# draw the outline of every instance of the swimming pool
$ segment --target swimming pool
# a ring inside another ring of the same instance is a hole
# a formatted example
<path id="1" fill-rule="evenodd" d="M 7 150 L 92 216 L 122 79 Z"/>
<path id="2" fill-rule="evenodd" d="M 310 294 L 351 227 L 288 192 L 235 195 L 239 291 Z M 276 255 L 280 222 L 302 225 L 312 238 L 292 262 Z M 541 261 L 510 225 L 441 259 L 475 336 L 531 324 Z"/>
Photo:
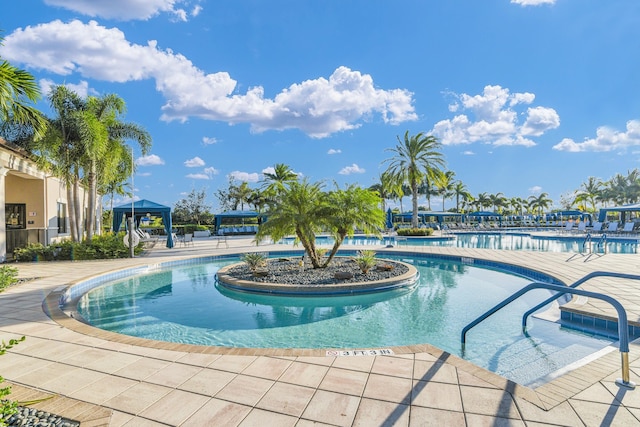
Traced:
<path id="1" fill-rule="evenodd" d="M 408 246 L 436 246 L 466 248 L 530 251 L 580 253 L 583 249 L 583 244 L 586 236 L 565 236 L 541 235 L 526 233 L 507 232 L 499 233 L 481 232 L 483 233 L 459 233 L 446 235 L 442 237 L 384 237 L 380 239 L 375 237 L 357 236 L 345 239 L 344 244 L 353 245 L 392 245 L 401 247 Z M 629 254 L 634 254 L 638 252 L 638 239 L 632 238 L 608 238 L 606 242 L 608 253 Z M 316 236 L 316 243 L 320 245 L 331 245 L 334 240 L 329 236 Z M 293 244 L 295 238 L 285 238 L 278 243 Z M 596 251 L 595 245 L 601 236 L 593 236 L 594 252 Z"/>
<path id="2" fill-rule="evenodd" d="M 420 283 L 412 290 L 353 296 L 327 297 L 293 297 L 254 295 L 222 289 L 215 284 L 214 275 L 219 268 L 237 261 L 237 258 L 209 259 L 187 265 L 173 264 L 168 268 L 154 268 L 144 273 L 107 282 L 80 297 L 76 309 L 87 322 L 97 327 L 122 334 L 157 340 L 195 344 L 236 347 L 366 349 L 428 343 L 461 357 L 460 331 L 469 322 L 496 303 L 534 280 L 543 280 L 541 276 L 523 269 L 499 272 L 497 263 L 439 258 L 425 256 L 390 255 L 388 257 L 413 262 L 420 272 Z M 550 294 L 541 290 L 528 294 L 474 329 L 468 336 L 464 358 L 524 385 L 532 385 L 561 368 L 610 345 L 612 340 L 590 336 L 563 328 L 558 324 L 534 318 L 530 320 L 529 337 L 524 337 L 520 329 L 520 317 L 525 310 Z"/>

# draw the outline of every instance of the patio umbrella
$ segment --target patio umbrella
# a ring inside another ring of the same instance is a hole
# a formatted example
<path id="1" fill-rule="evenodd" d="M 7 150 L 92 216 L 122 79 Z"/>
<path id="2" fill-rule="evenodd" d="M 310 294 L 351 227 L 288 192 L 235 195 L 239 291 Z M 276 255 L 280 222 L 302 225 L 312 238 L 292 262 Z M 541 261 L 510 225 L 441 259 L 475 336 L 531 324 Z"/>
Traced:
<path id="1" fill-rule="evenodd" d="M 386 228 L 389 229 L 393 228 L 393 214 L 391 210 L 391 208 L 388 208 L 386 215 Z"/>

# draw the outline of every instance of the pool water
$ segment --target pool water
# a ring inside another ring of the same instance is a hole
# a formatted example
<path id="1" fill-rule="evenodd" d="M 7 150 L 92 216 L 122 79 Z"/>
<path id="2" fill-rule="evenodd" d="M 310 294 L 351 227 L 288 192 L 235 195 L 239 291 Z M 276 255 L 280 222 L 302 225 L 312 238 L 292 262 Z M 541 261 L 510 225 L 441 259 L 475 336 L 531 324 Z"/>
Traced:
<path id="1" fill-rule="evenodd" d="M 214 277 L 218 269 L 238 260 L 227 259 L 163 269 L 107 283 L 85 294 L 78 302 L 77 310 L 91 325 L 126 335 L 165 341 L 214 346 L 284 348 L 380 349 L 394 346 L 429 343 L 524 385 L 531 385 L 557 370 L 611 344 L 611 340 L 587 335 L 562 328 L 559 324 L 533 318 L 529 320 L 529 338 L 522 335 L 520 321 L 523 312 L 550 294 L 545 290 L 537 290 L 516 301 L 467 333 L 466 354 L 461 353 L 460 334 L 463 327 L 486 310 L 533 280 L 524 277 L 495 270 L 441 259 L 399 257 L 415 264 L 420 273 L 420 281 L 414 289 L 355 296 L 325 297 L 299 297 L 256 295 L 226 290 L 216 284 Z"/>
<path id="2" fill-rule="evenodd" d="M 386 245 L 390 244 L 401 247 L 410 246 L 436 246 L 466 248 L 527 251 L 562 252 L 573 253 L 588 252 L 582 247 L 586 237 L 532 235 L 527 233 L 460 233 L 441 237 L 420 237 L 402 238 L 386 237 L 379 239 L 374 237 L 360 236 L 345 239 L 344 244 L 353 245 Z M 634 254 L 638 252 L 638 239 L 628 238 L 619 238 L 613 239 L 609 238 L 606 243 L 607 253 Z M 317 236 L 316 243 L 320 245 L 333 245 L 333 238 L 325 236 Z M 602 253 L 602 249 L 595 247 L 601 236 L 593 236 L 593 252 Z M 284 238 L 279 243 L 288 244 L 294 244 L 294 238 Z"/>

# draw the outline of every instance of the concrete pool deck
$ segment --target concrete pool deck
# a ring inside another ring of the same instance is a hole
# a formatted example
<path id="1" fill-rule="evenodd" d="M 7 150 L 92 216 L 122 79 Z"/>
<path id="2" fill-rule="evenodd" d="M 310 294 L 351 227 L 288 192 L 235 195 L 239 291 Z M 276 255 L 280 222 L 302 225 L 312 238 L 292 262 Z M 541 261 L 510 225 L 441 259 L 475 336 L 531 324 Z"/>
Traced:
<path id="1" fill-rule="evenodd" d="M 394 356 L 327 357 L 322 350 L 301 352 L 278 350 L 256 352 L 250 349 L 227 349 L 223 352 L 213 348 L 154 342 L 103 332 L 55 314 L 55 304 L 50 308 L 55 321 L 42 310 L 48 295 L 82 279 L 115 270 L 185 258 L 256 250 L 271 251 L 291 249 L 282 245 L 253 245 L 250 237 L 228 238 L 228 248 L 218 248 L 219 242 L 212 238 L 194 240 L 194 246 L 165 249 L 161 242 L 140 258 L 120 260 L 18 264 L 19 277 L 34 279 L 0 293 L 0 338 L 5 341 L 25 335 L 27 339 L 0 357 L 0 373 L 13 387 L 12 399 L 27 400 L 50 395 L 55 396 L 34 406 L 83 422 L 82 426 L 202 426 L 215 425 L 270 426 L 475 425 L 563 426 L 640 425 L 640 391 L 617 387 L 614 380 L 621 376 L 619 352 L 612 351 L 534 390 L 514 383 L 429 345 L 394 348 Z M 570 283 L 595 270 L 640 275 L 640 254 L 624 254 L 584 257 L 576 254 L 433 247 L 399 247 L 391 251 L 442 254 L 485 259 L 533 268 Z M 581 288 L 605 293 L 617 298 L 626 309 L 630 321 L 640 323 L 640 283 L 600 277 L 584 284 Z M 616 316 L 609 307 L 596 301 L 582 299 L 576 303 L 583 312 Z M 630 344 L 631 381 L 640 382 L 640 345 Z"/>

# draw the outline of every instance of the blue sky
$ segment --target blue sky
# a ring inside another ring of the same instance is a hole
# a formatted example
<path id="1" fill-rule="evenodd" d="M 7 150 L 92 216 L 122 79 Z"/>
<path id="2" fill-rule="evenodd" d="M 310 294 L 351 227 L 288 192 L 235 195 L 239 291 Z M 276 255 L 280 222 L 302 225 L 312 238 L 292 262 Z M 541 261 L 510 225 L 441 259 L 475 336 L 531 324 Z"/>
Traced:
<path id="1" fill-rule="evenodd" d="M 258 186 L 264 171 L 281 162 L 313 181 L 358 183 L 365 188 L 377 182 L 398 136 L 423 132 L 439 137 L 448 167 L 475 197 L 482 192 L 523 198 L 545 192 L 555 201 L 577 189 L 591 175 L 605 180 L 638 167 L 640 151 L 640 2 L 627 0 L 441 0 L 271 1 L 155 0 L 30 0 L 2 3 L 0 14 L 0 27 L 5 38 L 0 56 L 33 73 L 45 94 L 52 84 L 66 84 L 83 96 L 116 93 L 127 102 L 126 120 L 143 125 L 153 137 L 152 153 L 144 158 L 136 151 L 135 197 L 172 205 L 193 189 L 207 191 L 209 204 L 217 211 L 216 189 L 226 188 L 230 177 Z M 432 209 L 442 209 L 441 201 L 432 200 Z M 38 107 L 48 110 L 46 99 Z M 405 211 L 411 204 L 405 197 Z"/>

